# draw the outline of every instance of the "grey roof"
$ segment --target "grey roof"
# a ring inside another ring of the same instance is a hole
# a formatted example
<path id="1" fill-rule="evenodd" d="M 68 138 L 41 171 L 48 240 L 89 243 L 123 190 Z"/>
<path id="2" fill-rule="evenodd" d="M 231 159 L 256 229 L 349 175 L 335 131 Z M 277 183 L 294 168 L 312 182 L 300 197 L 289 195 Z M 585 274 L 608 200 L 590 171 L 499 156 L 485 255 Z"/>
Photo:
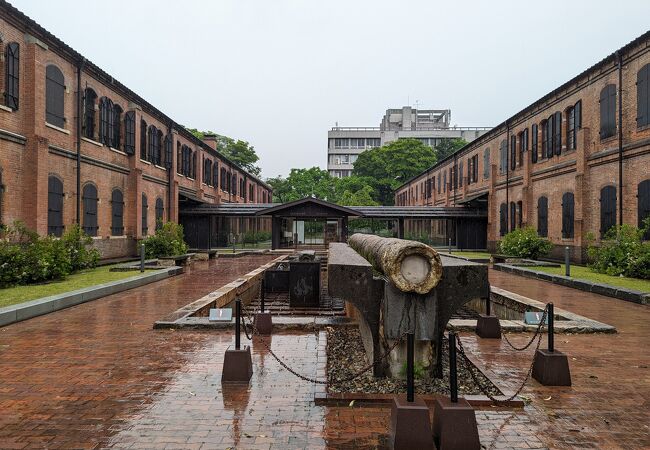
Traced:
<path id="1" fill-rule="evenodd" d="M 440 218 L 482 218 L 487 217 L 487 211 L 462 207 L 405 206 L 351 206 L 346 208 L 352 212 L 351 217 L 382 218 L 386 219 L 403 218 L 419 218 L 423 219 Z M 181 213 L 186 214 L 250 217 L 263 215 L 262 211 L 272 208 L 274 210 L 283 204 L 265 204 L 249 203 L 245 204 L 233 203 L 225 203 L 218 205 L 212 205 L 206 204 L 182 209 Z"/>

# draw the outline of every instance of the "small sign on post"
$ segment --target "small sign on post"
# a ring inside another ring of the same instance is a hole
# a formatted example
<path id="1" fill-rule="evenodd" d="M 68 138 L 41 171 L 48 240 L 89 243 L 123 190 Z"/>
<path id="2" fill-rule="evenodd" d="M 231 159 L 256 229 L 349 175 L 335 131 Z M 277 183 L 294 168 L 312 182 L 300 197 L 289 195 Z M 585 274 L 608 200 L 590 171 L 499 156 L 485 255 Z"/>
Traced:
<path id="1" fill-rule="evenodd" d="M 524 319 L 524 323 L 528 325 L 539 325 L 543 315 L 543 312 L 539 311 L 540 312 L 536 311 L 530 312 L 532 311 L 526 311 L 525 314 Z M 548 315 L 545 320 L 545 324 L 548 324 Z"/>
<path id="2" fill-rule="evenodd" d="M 211 308 L 209 311 L 209 322 L 217 322 L 221 321 L 230 322 L 232 319 L 232 308 Z"/>

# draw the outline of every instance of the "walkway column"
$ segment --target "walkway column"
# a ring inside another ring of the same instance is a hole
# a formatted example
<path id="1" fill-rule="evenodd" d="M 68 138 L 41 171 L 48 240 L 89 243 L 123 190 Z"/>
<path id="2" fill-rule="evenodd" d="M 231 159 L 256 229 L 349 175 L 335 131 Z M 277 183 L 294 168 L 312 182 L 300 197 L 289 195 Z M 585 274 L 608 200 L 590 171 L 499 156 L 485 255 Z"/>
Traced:
<path id="1" fill-rule="evenodd" d="M 345 216 L 342 218 L 341 225 L 342 226 L 341 233 L 341 238 L 342 242 L 347 242 L 348 236 L 348 218 L 349 217 Z"/>
<path id="2" fill-rule="evenodd" d="M 404 218 L 401 218 L 401 216 L 398 220 L 398 238 L 400 239 L 404 239 Z"/>

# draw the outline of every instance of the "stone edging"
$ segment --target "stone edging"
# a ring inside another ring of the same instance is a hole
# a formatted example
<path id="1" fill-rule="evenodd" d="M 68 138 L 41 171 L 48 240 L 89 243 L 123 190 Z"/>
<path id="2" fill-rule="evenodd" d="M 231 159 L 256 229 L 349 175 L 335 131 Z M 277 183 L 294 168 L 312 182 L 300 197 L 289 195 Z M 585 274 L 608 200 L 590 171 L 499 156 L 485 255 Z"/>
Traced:
<path id="1" fill-rule="evenodd" d="M 139 274 L 131 277 L 60 294 L 5 307 L 0 309 L 0 327 L 24 320 L 53 312 L 134 288 L 165 279 L 183 272 L 181 267 L 170 267 L 151 273 Z"/>
<path id="2" fill-rule="evenodd" d="M 593 283 L 589 281 L 565 276 L 552 274 L 507 264 L 494 264 L 493 269 L 521 276 L 541 280 L 568 287 L 598 294 L 622 300 L 644 305 L 650 305 L 650 293 L 645 293 L 641 292 L 599 283 Z"/>

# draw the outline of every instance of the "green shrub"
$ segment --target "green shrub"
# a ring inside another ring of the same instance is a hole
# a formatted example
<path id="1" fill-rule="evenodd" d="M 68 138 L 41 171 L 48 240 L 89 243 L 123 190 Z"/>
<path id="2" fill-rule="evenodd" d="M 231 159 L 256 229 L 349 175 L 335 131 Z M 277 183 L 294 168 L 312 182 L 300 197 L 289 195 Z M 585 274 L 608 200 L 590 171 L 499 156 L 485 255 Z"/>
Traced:
<path id="1" fill-rule="evenodd" d="M 145 246 L 145 253 L 147 258 L 155 258 L 181 255 L 187 253 L 188 247 L 184 240 L 182 225 L 172 222 L 166 222 L 161 228 L 157 229 L 155 234 L 146 238 L 143 242 Z"/>
<path id="2" fill-rule="evenodd" d="M 548 254 L 552 247 L 552 243 L 549 240 L 539 236 L 533 226 L 516 229 L 505 235 L 499 244 L 499 249 L 500 253 L 511 256 L 535 259 L 541 256 Z"/>
<path id="3" fill-rule="evenodd" d="M 69 255 L 71 267 L 70 272 L 74 272 L 88 268 L 92 268 L 96 266 L 100 256 L 99 251 L 94 248 L 89 248 L 92 244 L 92 238 L 85 233 L 79 225 L 75 224 L 68 228 L 61 239 Z"/>
<path id="4" fill-rule="evenodd" d="M 650 242 L 643 241 L 643 237 L 650 227 L 650 219 L 646 219 L 641 229 L 625 224 L 621 226 L 612 227 L 605 235 L 599 246 L 589 243 L 588 254 L 591 268 L 597 272 L 615 276 L 623 276 L 644 279 L 650 279 Z M 593 241 L 593 235 L 588 239 Z"/>

